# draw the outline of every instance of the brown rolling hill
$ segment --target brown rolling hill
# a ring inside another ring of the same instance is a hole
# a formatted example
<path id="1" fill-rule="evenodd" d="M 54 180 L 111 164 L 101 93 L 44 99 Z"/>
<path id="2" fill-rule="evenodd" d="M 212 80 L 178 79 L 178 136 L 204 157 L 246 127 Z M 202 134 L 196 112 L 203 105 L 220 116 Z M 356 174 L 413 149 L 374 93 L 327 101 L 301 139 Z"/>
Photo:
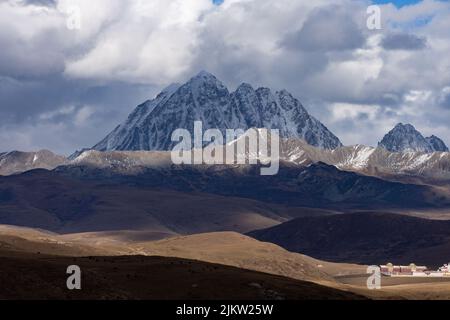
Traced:
<path id="1" fill-rule="evenodd" d="M 37 254 L 61 256 L 78 256 L 101 255 L 116 255 L 129 253 L 129 250 L 122 244 L 116 246 L 107 244 L 99 246 L 94 243 L 90 243 L 87 241 L 80 242 L 68 241 L 61 236 L 55 233 L 42 230 L 14 226 L 0 225 L 0 255 L 8 256 L 12 254 Z"/>
<path id="2" fill-rule="evenodd" d="M 42 230 L 0 225 L 0 280 L 8 286 L 0 288 L 0 298 L 41 299 L 198 299 L 339 299 L 348 292 L 357 293 L 357 297 L 345 296 L 352 299 L 363 296 L 375 299 L 448 299 L 450 282 L 437 279 L 382 278 L 382 290 L 369 290 L 365 287 L 367 278 L 365 265 L 327 262 L 287 251 L 273 244 L 261 242 L 243 235 L 231 232 L 222 232 L 175 237 L 156 241 L 148 241 L 147 233 L 127 231 L 102 232 L 60 235 Z M 65 290 L 65 268 L 70 264 L 80 265 L 89 282 L 88 291 L 81 294 Z M 225 278 L 228 286 L 223 293 L 211 292 L 213 286 L 220 285 Z M 179 281 L 181 285 L 181 292 L 173 293 L 170 284 Z M 146 272 L 150 272 L 159 278 L 155 289 L 150 289 L 149 283 L 155 279 Z M 298 289 L 305 290 L 302 295 L 295 290 L 291 290 L 293 284 Z"/>
<path id="3" fill-rule="evenodd" d="M 198 234 L 188 236 L 178 237 L 149 242 L 136 242 L 132 244 L 133 249 L 140 253 L 151 255 L 185 258 L 227 265 L 279 275 L 302 280 L 322 280 L 333 281 L 332 277 L 321 270 L 318 266 L 321 262 L 303 255 L 289 252 L 279 246 L 269 243 L 264 243 L 234 232 L 218 232 L 214 233 Z"/>
<path id="4" fill-rule="evenodd" d="M 203 261 L 284 276 L 301 280 L 324 281 L 334 281 L 332 277 L 318 266 L 325 263 L 297 253 L 292 253 L 274 244 L 261 242 L 249 237 L 233 232 L 220 232 L 182 236 L 156 241 L 148 241 L 146 234 L 124 231 L 72 234 L 60 235 L 39 230 L 9 226 L 0 226 L 0 249 L 4 252 L 65 256 L 75 257 L 88 256 L 109 256 L 128 255 L 161 256 L 182 258 Z"/>
<path id="5" fill-rule="evenodd" d="M 317 260 L 298 254 L 289 252 L 273 244 L 263 243 L 237 233 L 225 232 L 202 234 L 156 241 L 135 241 L 143 239 L 129 238 L 129 232 L 122 232 L 60 235 L 40 230 L 9 226 L 0 226 L 0 299 L 359 299 L 363 296 L 349 293 L 347 289 L 335 282 L 331 276 L 321 269 L 322 265 Z M 65 289 L 66 267 L 73 264 L 80 265 L 83 276 L 83 289 L 78 293 Z"/>

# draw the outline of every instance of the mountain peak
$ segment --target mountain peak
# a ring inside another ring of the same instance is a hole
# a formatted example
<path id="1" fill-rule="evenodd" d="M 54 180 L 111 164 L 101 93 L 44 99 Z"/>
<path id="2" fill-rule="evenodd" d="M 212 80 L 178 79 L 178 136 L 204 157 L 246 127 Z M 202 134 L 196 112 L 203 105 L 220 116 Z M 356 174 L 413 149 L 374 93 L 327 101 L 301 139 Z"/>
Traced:
<path id="1" fill-rule="evenodd" d="M 229 129 L 241 129 L 246 130 L 252 127 L 274 129 L 279 129 L 281 138 L 300 138 L 315 146 L 327 149 L 333 149 L 342 145 L 338 138 L 316 119 L 309 115 L 298 100 L 286 92 L 271 93 L 270 89 L 260 88 L 255 91 L 249 83 L 243 83 L 232 94 L 215 76 L 208 72 L 201 71 L 170 94 L 160 94 L 156 99 L 149 101 L 144 105 L 135 109 L 125 122 L 120 125 L 93 148 L 100 151 L 119 150 L 171 150 L 175 144 L 171 139 L 172 132 L 180 127 L 193 133 L 194 121 L 202 121 L 204 130 L 211 129 L 218 129 L 223 132 Z"/>
<path id="2" fill-rule="evenodd" d="M 381 142 L 379 142 L 378 146 L 392 152 L 424 152 L 429 153 L 437 151 L 444 151 L 448 150 L 442 140 L 434 136 L 427 138 L 424 137 L 413 125 L 409 124 L 398 123 L 395 127 L 384 136 Z"/>
<path id="3" fill-rule="evenodd" d="M 416 128 L 412 125 L 408 123 L 404 124 L 402 123 L 398 123 L 394 128 L 394 130 L 401 130 L 412 131 L 416 131 Z"/>
<path id="4" fill-rule="evenodd" d="M 208 92 L 211 93 L 211 91 L 217 91 L 215 90 L 221 91 L 225 94 L 227 94 L 228 90 L 221 81 L 217 79 L 214 75 L 206 71 L 201 71 L 196 75 L 189 80 L 183 87 L 188 88 L 193 92 L 196 97 Z"/>
<path id="5" fill-rule="evenodd" d="M 204 70 L 201 71 L 193 77 L 192 76 L 191 81 L 217 81 L 218 79 L 212 74 Z"/>
<path id="6" fill-rule="evenodd" d="M 290 92 L 285 89 L 281 89 L 279 92 L 279 94 L 283 95 L 284 96 L 292 96 L 292 94 Z"/>
<path id="7" fill-rule="evenodd" d="M 252 85 L 248 83 L 244 82 L 242 83 L 237 87 L 236 92 L 245 92 L 254 91 L 254 89 Z"/>

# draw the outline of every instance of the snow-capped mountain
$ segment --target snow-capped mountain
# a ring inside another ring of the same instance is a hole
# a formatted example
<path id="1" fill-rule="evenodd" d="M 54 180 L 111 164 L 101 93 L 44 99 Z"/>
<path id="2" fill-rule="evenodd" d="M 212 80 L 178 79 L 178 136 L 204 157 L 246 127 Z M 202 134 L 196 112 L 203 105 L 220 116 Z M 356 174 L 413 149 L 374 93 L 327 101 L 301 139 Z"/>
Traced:
<path id="1" fill-rule="evenodd" d="M 430 153 L 438 151 L 446 152 L 448 149 L 442 140 L 435 136 L 428 137 L 426 138 L 410 124 L 405 124 L 399 123 L 388 133 L 384 137 L 381 142 L 379 142 L 378 146 L 392 152 L 425 152 Z"/>
<path id="2" fill-rule="evenodd" d="M 0 175 L 9 175 L 26 171 L 34 169 L 46 169 L 50 170 L 60 165 L 66 164 L 67 160 L 65 157 L 57 155 L 47 150 L 43 150 L 36 152 L 27 152 L 15 151 L 0 153 Z"/>
<path id="3" fill-rule="evenodd" d="M 183 85 L 173 85 L 163 91 L 154 99 L 146 102 L 136 108 L 126 121 L 117 127 L 92 149 L 102 151 L 129 150 L 171 150 L 176 143 L 171 141 L 172 132 L 179 128 L 188 129 L 193 135 L 194 121 L 202 121 L 204 130 L 215 128 L 220 129 L 225 136 L 226 129 L 271 128 L 280 130 L 280 136 L 284 138 L 300 138 L 315 146 L 326 149 L 334 149 L 342 145 L 338 138 L 332 133 L 320 122 L 309 114 L 299 101 L 288 92 L 284 90 L 274 92 L 267 88 L 254 89 L 251 85 L 242 83 L 235 92 L 231 92 L 212 74 L 202 71 Z"/>

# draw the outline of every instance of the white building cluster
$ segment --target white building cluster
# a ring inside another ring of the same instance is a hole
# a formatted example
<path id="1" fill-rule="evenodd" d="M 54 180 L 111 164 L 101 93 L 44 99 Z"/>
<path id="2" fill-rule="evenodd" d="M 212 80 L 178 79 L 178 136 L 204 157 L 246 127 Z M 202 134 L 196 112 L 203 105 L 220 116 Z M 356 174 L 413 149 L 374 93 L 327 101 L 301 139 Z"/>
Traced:
<path id="1" fill-rule="evenodd" d="M 391 264 L 393 263 L 389 263 L 385 265 L 380 265 L 380 269 L 382 274 L 386 276 L 395 277 L 450 277 L 450 264 L 445 264 L 436 271 L 432 270 L 428 270 L 427 266 L 417 266 L 412 263 L 408 266 L 396 265 Z"/>

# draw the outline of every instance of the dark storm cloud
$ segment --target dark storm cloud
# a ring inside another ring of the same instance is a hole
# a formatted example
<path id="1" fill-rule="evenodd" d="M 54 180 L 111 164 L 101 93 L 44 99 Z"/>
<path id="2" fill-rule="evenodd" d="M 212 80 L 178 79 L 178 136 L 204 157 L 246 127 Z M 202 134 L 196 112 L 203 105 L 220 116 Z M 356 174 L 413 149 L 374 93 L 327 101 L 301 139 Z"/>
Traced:
<path id="1" fill-rule="evenodd" d="M 397 34 L 390 34 L 384 37 L 381 44 L 384 49 L 391 50 L 420 50 L 426 48 L 427 41 L 425 37 L 422 37 L 412 34 L 395 33 Z"/>
<path id="2" fill-rule="evenodd" d="M 35 28 L 28 28 L 26 25 L 27 21 L 22 16 L 22 20 L 7 17 L 0 17 L 0 46 L 1 50 L 0 59 L 0 76 L 20 79 L 45 77 L 51 74 L 56 74 L 64 71 L 65 61 L 67 55 L 65 42 L 69 41 L 71 35 L 66 34 L 64 28 L 55 27 L 57 18 L 50 17 Z M 17 30 L 22 27 L 25 30 Z"/>
<path id="3" fill-rule="evenodd" d="M 12 78 L 4 77 L 0 79 L 0 120 L 1 124 L 10 123 L 18 123 L 32 119 L 38 115 L 68 103 L 70 104 L 77 93 L 77 87 L 64 82 L 61 76 L 42 78 L 38 80 L 20 80 Z"/>
<path id="4" fill-rule="evenodd" d="M 3 139 L 10 134 L 15 133 L 10 139 L 18 139 L 13 144 L 8 141 L 2 141 L 2 147 L 7 151 L 11 149 L 25 149 L 48 148 L 60 153 L 70 154 L 77 148 L 92 146 L 119 123 L 123 121 L 132 110 L 139 104 L 155 95 L 157 90 L 147 85 L 131 84 L 119 82 L 97 83 L 93 82 L 67 79 L 61 75 L 53 75 L 34 80 L 19 80 L 7 77 L 0 77 L 0 126 L 3 130 L 0 134 Z M 22 135 L 27 135 L 26 144 L 16 137 Z M 83 115 L 83 111 L 88 111 L 87 116 Z"/>
<path id="5" fill-rule="evenodd" d="M 42 78 L 37 81 L 20 81 L 9 78 L 0 78 L 0 124 L 11 123 L 19 123 L 37 118 L 41 115 L 58 109 L 67 106 L 85 105 L 96 106 L 105 108 L 102 114 L 106 121 L 111 120 L 108 118 L 116 118 L 118 115 L 123 117 L 137 105 L 147 99 L 152 98 L 156 91 L 150 87 L 145 85 L 131 84 L 116 82 L 112 82 L 104 84 L 97 84 L 92 82 L 67 79 L 59 74 L 51 77 Z"/>
<path id="6" fill-rule="evenodd" d="M 330 6 L 323 9 L 315 10 L 310 14 L 300 30 L 296 32 L 287 35 L 281 44 L 290 49 L 310 51 L 320 51 L 345 50 L 355 49 L 363 46 L 365 42 L 365 38 L 361 30 L 350 14 L 338 7 Z"/>

